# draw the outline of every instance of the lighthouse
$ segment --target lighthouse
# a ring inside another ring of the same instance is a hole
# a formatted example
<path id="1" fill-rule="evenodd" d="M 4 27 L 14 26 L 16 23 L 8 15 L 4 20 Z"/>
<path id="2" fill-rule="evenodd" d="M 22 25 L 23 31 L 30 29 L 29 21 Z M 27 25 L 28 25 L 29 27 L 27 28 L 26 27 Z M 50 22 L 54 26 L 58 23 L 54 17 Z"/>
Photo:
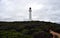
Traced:
<path id="1" fill-rule="evenodd" d="M 29 9 L 29 21 L 32 21 L 32 12 L 31 14 L 32 10 L 30 6 Z"/>

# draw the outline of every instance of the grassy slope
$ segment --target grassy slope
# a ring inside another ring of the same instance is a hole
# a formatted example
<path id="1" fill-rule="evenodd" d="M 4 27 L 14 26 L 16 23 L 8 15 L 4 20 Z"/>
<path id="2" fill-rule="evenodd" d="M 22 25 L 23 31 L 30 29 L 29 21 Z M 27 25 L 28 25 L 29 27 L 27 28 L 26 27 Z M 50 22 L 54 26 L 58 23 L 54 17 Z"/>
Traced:
<path id="1" fill-rule="evenodd" d="M 60 24 L 53 23 L 47 22 L 40 21 L 42 22 L 36 21 L 32 21 L 28 22 L 30 21 L 26 21 L 24 22 L 0 22 L 0 38 L 33 38 L 34 35 L 39 33 L 43 31 L 47 34 L 49 34 L 48 30 L 51 29 L 55 31 L 60 29 Z M 58 30 L 58 32 L 59 32 L 59 31 Z M 46 36 L 46 38 L 47 38 L 47 37 Z"/>

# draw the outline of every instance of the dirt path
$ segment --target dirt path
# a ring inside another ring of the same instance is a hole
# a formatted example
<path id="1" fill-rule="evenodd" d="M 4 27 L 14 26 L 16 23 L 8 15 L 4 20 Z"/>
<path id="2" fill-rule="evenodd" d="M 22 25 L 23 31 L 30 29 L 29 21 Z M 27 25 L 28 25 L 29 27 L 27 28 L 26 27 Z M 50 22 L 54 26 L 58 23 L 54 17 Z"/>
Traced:
<path id="1" fill-rule="evenodd" d="M 57 37 L 60 38 L 60 34 L 51 30 L 50 29 L 50 33 L 54 36 L 52 37 L 55 38 L 56 35 Z"/>

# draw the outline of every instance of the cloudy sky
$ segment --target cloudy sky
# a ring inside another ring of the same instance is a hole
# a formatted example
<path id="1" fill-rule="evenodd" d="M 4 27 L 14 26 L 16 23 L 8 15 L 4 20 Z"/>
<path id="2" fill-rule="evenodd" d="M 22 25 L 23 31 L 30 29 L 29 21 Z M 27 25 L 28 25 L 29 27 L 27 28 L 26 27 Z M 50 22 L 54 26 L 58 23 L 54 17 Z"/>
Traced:
<path id="1" fill-rule="evenodd" d="M 28 11 L 29 7 L 32 7 L 32 20 L 46 21 L 56 22 L 60 22 L 60 0 L 0 0 L 0 21 L 22 21 L 26 20 L 24 21 L 29 20 L 29 12 Z"/>

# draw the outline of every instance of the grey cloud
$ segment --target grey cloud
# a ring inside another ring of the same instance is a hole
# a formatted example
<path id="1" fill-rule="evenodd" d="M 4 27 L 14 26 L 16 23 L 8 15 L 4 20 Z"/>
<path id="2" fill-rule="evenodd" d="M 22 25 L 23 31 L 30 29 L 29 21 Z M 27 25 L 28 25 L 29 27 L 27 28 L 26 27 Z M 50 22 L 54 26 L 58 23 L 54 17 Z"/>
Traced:
<path id="1" fill-rule="evenodd" d="M 16 20 L 16 21 L 18 20 L 22 21 L 20 20 L 28 20 L 29 19 L 28 16 L 29 18 L 28 6 L 31 4 L 35 3 L 39 5 L 42 4 L 43 6 L 43 8 L 41 9 L 35 10 L 31 10 L 33 11 L 32 14 L 32 19 L 34 20 L 38 20 L 49 21 L 60 22 L 60 17 L 59 19 L 60 15 L 60 0 L 1 0 L 0 3 L 0 20 L 4 21 L 3 20 L 9 21 L 13 20 L 11 21 Z M 22 17 L 21 18 L 21 16 L 22 16 Z"/>

